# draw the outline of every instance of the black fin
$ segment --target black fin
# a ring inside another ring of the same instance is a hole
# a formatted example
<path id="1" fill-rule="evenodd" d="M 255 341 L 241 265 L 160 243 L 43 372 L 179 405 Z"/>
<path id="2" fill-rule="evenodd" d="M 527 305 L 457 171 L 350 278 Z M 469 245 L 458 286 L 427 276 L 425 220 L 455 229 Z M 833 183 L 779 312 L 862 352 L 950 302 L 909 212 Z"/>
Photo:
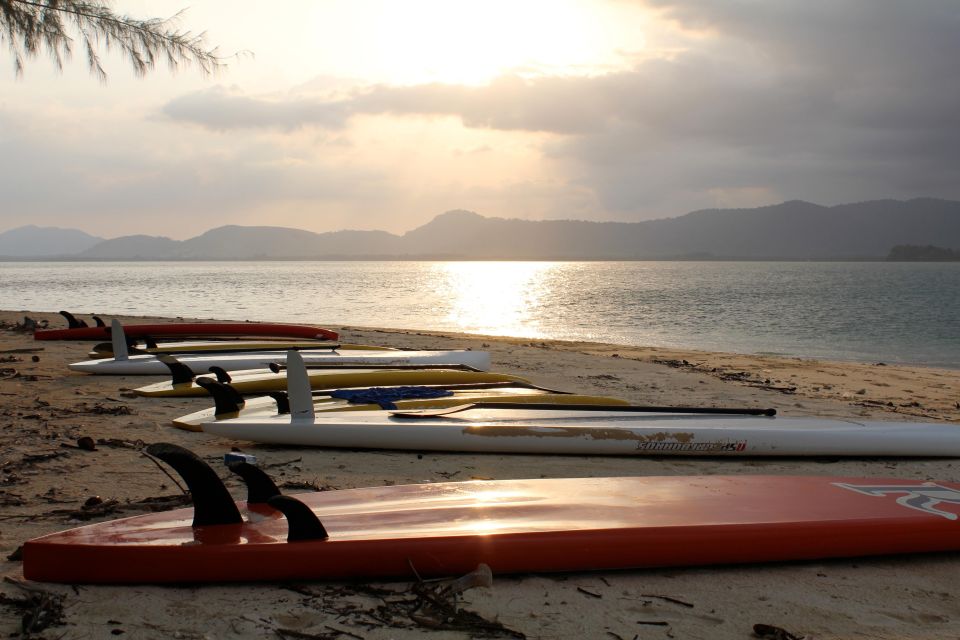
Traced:
<path id="1" fill-rule="evenodd" d="M 268 363 L 268 368 L 274 373 L 279 373 L 286 368 L 285 367 L 276 362 Z"/>
<path id="2" fill-rule="evenodd" d="M 141 336 L 144 341 L 147 348 L 152 349 L 157 349 L 158 345 L 155 339 L 148 335 Z"/>
<path id="3" fill-rule="evenodd" d="M 218 382 L 223 383 L 228 383 L 232 381 L 231 377 L 227 371 L 221 367 L 217 366 L 211 366 L 208 370 L 212 373 L 214 373 Z"/>
<path id="4" fill-rule="evenodd" d="M 178 361 L 175 357 L 165 354 L 157 355 L 158 360 L 166 365 L 170 371 L 172 376 L 172 382 L 174 385 L 184 383 L 189 383 L 194 380 L 195 375 L 189 367 Z"/>
<path id="5" fill-rule="evenodd" d="M 242 523 L 242 517 L 232 497 L 217 474 L 207 463 L 190 451 L 180 446 L 168 443 L 155 443 L 146 447 L 145 451 L 152 456 L 158 458 L 173 468 L 186 483 L 193 499 L 194 511 L 193 527 Z"/>
<path id="6" fill-rule="evenodd" d="M 95 322 L 97 327 L 105 327 L 106 325 L 104 321 L 98 316 L 95 315 L 91 317 Z"/>
<path id="7" fill-rule="evenodd" d="M 284 514 L 288 521 L 288 533 L 287 542 L 292 542 L 329 539 L 329 535 L 313 511 L 304 503 L 291 496 L 280 495 L 269 499 L 268 504 Z"/>
<path id="8" fill-rule="evenodd" d="M 238 475 L 243 479 L 248 491 L 247 504 L 266 504 L 271 498 L 281 495 L 280 489 L 275 484 L 268 474 L 258 467 L 245 462 L 232 462 L 227 465 L 230 471 Z"/>
<path id="9" fill-rule="evenodd" d="M 227 384 L 221 383 L 206 377 L 197 377 L 194 381 L 196 384 L 204 389 L 214 398 L 216 415 L 235 413 L 239 412 L 245 404 L 243 397 L 232 387 Z"/>
<path id="10" fill-rule="evenodd" d="M 268 395 L 276 401 L 278 408 L 278 415 L 285 415 L 290 413 L 290 401 L 287 392 L 281 391 L 268 392 Z"/>
<path id="11" fill-rule="evenodd" d="M 91 351 L 103 354 L 112 353 L 112 343 L 108 342 L 104 342 L 102 343 L 98 343 L 91 348 Z"/>
<path id="12" fill-rule="evenodd" d="M 73 329 L 76 328 L 82 328 L 87 327 L 86 322 L 77 319 L 74 315 L 67 311 L 59 311 L 58 313 L 64 317 L 68 322 L 69 328 Z"/>

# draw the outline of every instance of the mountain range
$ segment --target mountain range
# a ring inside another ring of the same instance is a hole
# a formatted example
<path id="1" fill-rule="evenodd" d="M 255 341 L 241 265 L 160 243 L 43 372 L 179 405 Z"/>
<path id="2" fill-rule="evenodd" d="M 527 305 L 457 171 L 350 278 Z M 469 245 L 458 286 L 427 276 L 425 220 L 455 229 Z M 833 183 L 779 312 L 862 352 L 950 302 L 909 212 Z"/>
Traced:
<path id="1" fill-rule="evenodd" d="M 23 259 L 138 260 L 359 259 L 602 259 L 761 259 L 790 260 L 883 259 L 895 245 L 932 245 L 960 249 L 960 202 L 927 198 L 903 201 L 882 200 L 826 207 L 798 200 L 752 209 L 715 209 L 696 211 L 679 217 L 630 223 L 563 220 L 536 221 L 486 217 L 464 210 L 445 212 L 426 224 L 401 235 L 378 231 L 343 231 L 320 233 L 283 227 L 227 225 L 183 241 L 157 236 L 135 235 L 104 240 L 77 230 L 26 226 L 0 233 L 0 256 Z"/>

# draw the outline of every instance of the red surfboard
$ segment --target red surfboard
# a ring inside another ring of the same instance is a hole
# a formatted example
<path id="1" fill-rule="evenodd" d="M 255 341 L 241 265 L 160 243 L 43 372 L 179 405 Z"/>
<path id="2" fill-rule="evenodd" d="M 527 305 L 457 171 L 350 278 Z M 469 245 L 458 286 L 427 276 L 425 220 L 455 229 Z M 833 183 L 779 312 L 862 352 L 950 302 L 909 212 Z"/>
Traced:
<path id="1" fill-rule="evenodd" d="M 960 550 L 960 484 L 895 479 L 769 476 L 676 476 L 479 481 L 350 489 L 270 499 L 268 504 L 238 503 L 240 522 L 196 526 L 193 508 L 99 523 L 31 540 L 23 546 L 24 576 L 34 580 L 73 583 L 142 583 L 312 580 L 446 576 L 465 574 L 485 562 L 496 573 L 556 572 L 771 561 Z M 285 500 L 317 515 L 322 526 L 314 530 Z"/>
<path id="2" fill-rule="evenodd" d="M 221 336 L 225 337 L 250 336 L 328 340 L 336 340 L 340 337 L 337 332 L 324 328 L 299 325 L 271 323 L 245 323 L 241 322 L 223 323 L 203 323 L 186 322 L 178 323 L 123 325 L 124 333 L 129 338 L 141 338 L 147 336 L 155 338 L 193 336 Z M 35 340 L 109 340 L 111 336 L 109 326 L 82 326 L 72 315 L 61 312 L 70 321 L 71 327 L 64 329 L 40 329 L 35 331 L 34 336 Z"/>

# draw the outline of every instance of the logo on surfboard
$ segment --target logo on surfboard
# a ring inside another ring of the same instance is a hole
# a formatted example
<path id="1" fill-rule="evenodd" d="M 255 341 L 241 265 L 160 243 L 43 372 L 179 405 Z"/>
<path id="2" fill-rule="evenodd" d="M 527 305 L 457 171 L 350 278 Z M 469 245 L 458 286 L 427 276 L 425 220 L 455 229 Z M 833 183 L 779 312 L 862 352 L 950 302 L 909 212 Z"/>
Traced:
<path id="1" fill-rule="evenodd" d="M 745 451 L 747 446 L 747 441 L 721 441 L 699 442 L 655 441 L 639 441 L 636 446 L 636 450 L 647 452 L 666 452 L 705 454 L 739 453 Z"/>
<path id="2" fill-rule="evenodd" d="M 898 504 L 913 509 L 940 516 L 950 520 L 959 520 L 960 516 L 956 513 L 937 509 L 936 505 L 943 503 L 960 506 L 960 491 L 929 482 L 918 485 L 857 485 L 842 483 L 831 483 L 836 486 L 874 497 L 881 497 L 891 494 L 903 494 L 895 500 Z"/>

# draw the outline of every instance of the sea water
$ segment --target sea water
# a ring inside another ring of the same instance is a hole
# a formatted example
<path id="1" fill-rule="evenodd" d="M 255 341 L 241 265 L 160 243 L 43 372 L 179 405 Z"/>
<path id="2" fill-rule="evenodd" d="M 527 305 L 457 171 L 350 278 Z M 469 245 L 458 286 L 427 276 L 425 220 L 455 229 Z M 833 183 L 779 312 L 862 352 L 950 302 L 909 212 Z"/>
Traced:
<path id="1" fill-rule="evenodd" d="M 0 308 L 82 313 L 172 316 L 399 328 L 465 332 L 500 336 L 597 341 L 633 345 L 867 361 L 911 363 L 960 368 L 960 263 L 772 262 L 512 262 L 321 261 L 315 262 L 0 262 Z"/>

